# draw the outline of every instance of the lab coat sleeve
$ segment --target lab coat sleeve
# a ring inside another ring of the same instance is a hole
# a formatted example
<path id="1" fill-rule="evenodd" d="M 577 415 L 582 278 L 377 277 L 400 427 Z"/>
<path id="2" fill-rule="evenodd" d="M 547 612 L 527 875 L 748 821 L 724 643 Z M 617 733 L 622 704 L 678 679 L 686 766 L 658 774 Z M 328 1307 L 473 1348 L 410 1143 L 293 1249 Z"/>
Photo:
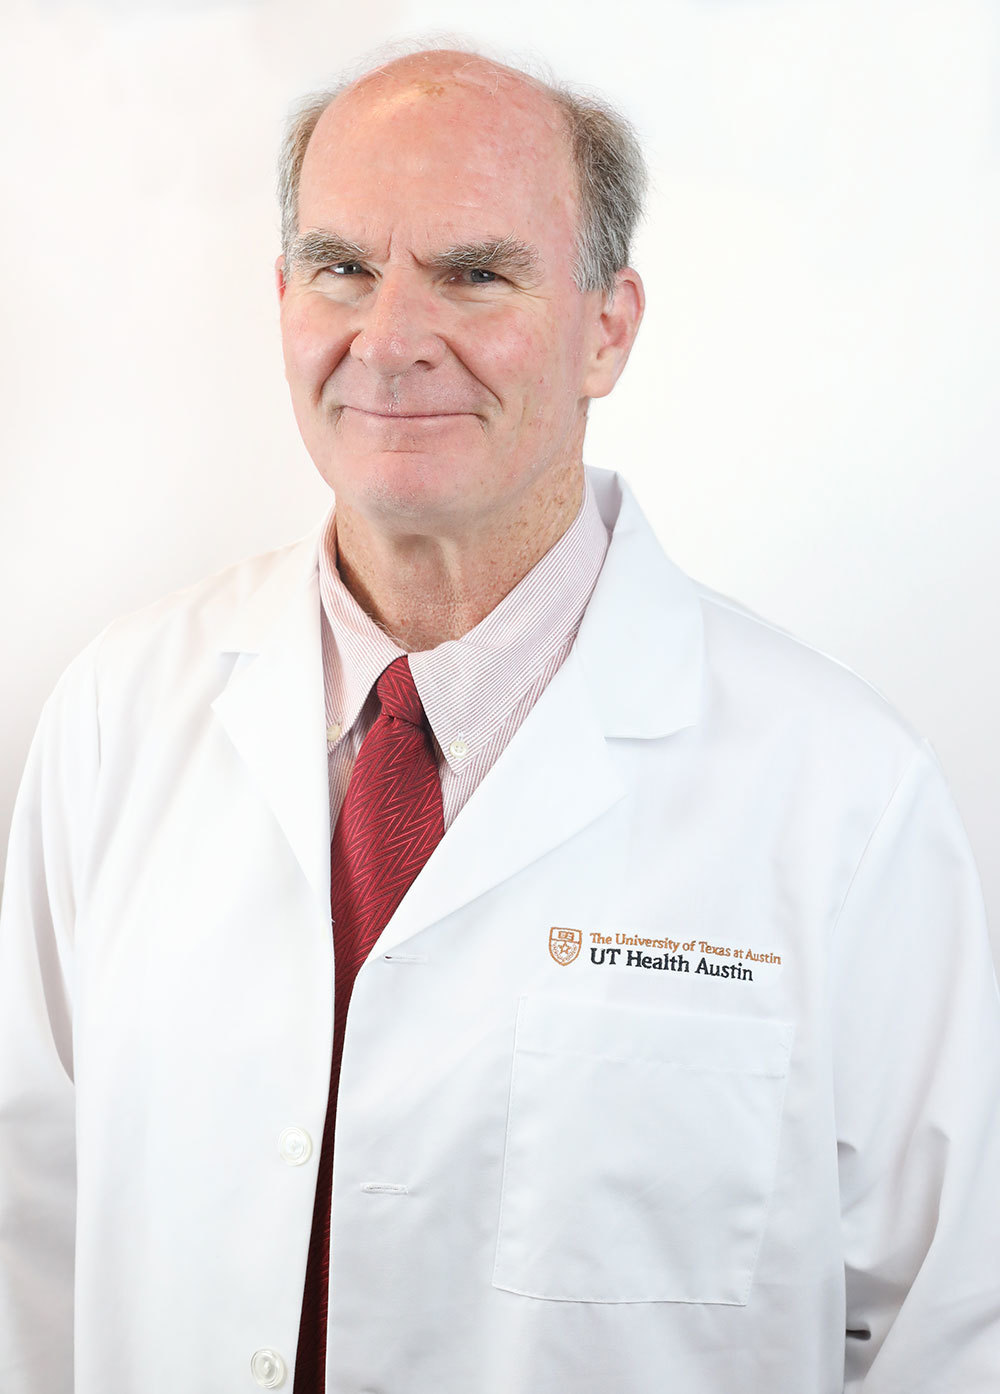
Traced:
<path id="1" fill-rule="evenodd" d="M 925 745 L 917 753 L 873 832 L 844 902 L 836 927 L 832 976 L 835 1086 L 847 1307 L 845 1391 L 849 1394 L 993 1394 L 1000 1389 L 1000 1008 L 978 878 L 966 837 L 932 752 Z"/>
<path id="2" fill-rule="evenodd" d="M 79 889 L 84 873 L 99 759 L 93 671 L 87 651 L 69 668 L 45 707 L 30 753 L 14 812 L 0 923 L 0 1388 L 7 1394 L 67 1394 L 73 1387 L 73 1280 L 75 1205 L 74 1090 L 72 1014 L 74 931 Z"/>

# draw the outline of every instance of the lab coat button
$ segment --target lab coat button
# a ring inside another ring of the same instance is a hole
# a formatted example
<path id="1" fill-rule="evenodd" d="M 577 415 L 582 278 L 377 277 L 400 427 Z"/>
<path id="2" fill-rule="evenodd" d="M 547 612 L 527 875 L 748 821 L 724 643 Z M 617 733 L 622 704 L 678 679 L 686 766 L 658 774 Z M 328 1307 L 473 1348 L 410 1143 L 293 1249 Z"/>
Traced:
<path id="1" fill-rule="evenodd" d="M 278 1139 L 279 1152 L 285 1162 L 292 1166 L 299 1166 L 308 1161 L 312 1154 L 312 1142 L 310 1136 L 304 1130 L 294 1127 L 290 1127 L 283 1130 Z"/>
<path id="2" fill-rule="evenodd" d="M 267 1389 L 279 1388 L 286 1382 L 286 1366 L 281 1356 L 275 1350 L 264 1348 L 255 1352 L 251 1360 L 251 1371 L 258 1386 Z"/>

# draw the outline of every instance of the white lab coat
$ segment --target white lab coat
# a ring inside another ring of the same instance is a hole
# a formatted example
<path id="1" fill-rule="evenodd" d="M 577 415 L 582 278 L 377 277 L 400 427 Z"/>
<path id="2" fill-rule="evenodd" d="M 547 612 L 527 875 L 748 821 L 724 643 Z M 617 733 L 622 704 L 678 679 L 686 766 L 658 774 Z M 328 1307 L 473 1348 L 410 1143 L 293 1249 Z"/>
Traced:
<path id="1" fill-rule="evenodd" d="M 977 882 L 965 838 L 931 753 L 855 676 L 685 578 L 665 559 L 634 501 L 614 475 L 592 479 L 614 539 L 573 652 L 422 871 L 360 973 L 351 1007 L 338 1112 L 329 1345 L 330 1394 L 983 1394 L 1000 1389 L 1000 1016 Z M 302 1283 L 328 1080 L 332 1022 L 326 759 L 315 538 L 240 566 L 113 626 L 70 667 L 44 711 L 15 813 L 0 946 L 0 1390 L 11 1394 L 229 1394 L 292 1385 Z"/>

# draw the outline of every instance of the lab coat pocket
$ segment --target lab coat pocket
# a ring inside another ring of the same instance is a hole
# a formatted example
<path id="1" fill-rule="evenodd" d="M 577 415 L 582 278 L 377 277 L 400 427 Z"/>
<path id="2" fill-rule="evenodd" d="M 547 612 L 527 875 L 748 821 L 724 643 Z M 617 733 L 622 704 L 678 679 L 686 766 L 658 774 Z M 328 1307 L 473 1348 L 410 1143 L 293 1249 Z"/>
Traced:
<path id="1" fill-rule="evenodd" d="M 784 1093 L 793 1028 L 789 1023 L 743 1017 L 685 1014 L 540 996 L 522 998 L 519 1004 L 506 1141 L 494 1286 L 533 1297 L 572 1301 L 747 1304 L 773 1186 Z"/>

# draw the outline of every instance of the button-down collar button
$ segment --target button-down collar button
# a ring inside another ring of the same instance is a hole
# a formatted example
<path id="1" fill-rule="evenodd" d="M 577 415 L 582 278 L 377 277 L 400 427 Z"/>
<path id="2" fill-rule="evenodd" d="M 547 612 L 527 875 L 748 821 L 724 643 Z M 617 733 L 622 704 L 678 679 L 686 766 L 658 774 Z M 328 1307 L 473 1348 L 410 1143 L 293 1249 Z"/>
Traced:
<path id="1" fill-rule="evenodd" d="M 284 1161 L 290 1165 L 295 1166 L 301 1165 L 308 1161 L 312 1154 L 312 1142 L 310 1136 L 303 1130 L 296 1127 L 290 1127 L 283 1130 L 279 1136 L 278 1145 L 280 1154 Z"/>
<path id="2" fill-rule="evenodd" d="M 449 752 L 452 757 L 456 759 L 462 759 L 468 754 L 469 748 L 468 744 L 464 738 L 460 736 L 453 741 L 449 747 Z"/>
<path id="3" fill-rule="evenodd" d="M 280 1388 L 285 1382 L 287 1371 L 282 1357 L 275 1350 L 264 1348 L 255 1352 L 251 1359 L 251 1371 L 254 1379 L 258 1386 L 267 1389 Z"/>
<path id="4" fill-rule="evenodd" d="M 328 743 L 334 743 L 339 740 L 342 732 L 342 725 L 339 723 L 334 723 L 327 726 L 326 731 L 327 739 Z"/>

